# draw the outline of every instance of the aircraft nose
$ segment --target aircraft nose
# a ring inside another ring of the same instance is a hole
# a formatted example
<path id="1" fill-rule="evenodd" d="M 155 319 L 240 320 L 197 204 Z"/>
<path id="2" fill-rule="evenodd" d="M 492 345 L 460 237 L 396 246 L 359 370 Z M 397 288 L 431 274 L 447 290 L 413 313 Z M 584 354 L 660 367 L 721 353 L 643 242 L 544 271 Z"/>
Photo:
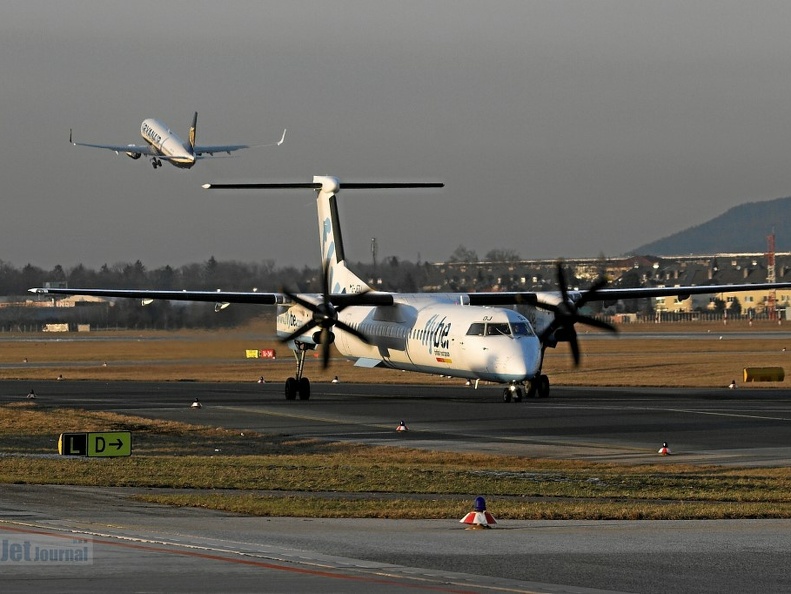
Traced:
<path id="1" fill-rule="evenodd" d="M 510 345 L 497 359 L 494 371 L 506 381 L 519 381 L 532 378 L 538 373 L 540 358 L 540 344 L 537 337 L 523 337 L 512 341 Z"/>

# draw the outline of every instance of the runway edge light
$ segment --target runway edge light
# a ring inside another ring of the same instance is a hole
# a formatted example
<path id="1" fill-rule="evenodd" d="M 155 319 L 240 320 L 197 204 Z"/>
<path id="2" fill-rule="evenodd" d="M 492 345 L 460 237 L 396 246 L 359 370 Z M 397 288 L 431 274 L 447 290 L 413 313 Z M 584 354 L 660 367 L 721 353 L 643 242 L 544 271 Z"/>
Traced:
<path id="1" fill-rule="evenodd" d="M 466 514 L 459 522 L 469 525 L 466 529 L 470 530 L 475 529 L 485 529 L 493 527 L 497 523 L 493 515 L 486 510 L 485 497 L 479 496 L 474 499 L 473 510 Z"/>

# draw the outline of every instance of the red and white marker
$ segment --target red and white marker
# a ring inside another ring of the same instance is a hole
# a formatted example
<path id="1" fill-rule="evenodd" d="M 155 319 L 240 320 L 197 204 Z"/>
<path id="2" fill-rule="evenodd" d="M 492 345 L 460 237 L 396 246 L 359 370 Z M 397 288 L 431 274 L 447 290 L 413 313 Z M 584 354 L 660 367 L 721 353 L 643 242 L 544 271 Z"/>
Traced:
<path id="1" fill-rule="evenodd" d="M 479 496 L 475 500 L 473 510 L 466 514 L 460 521 L 460 523 L 468 524 L 468 529 L 475 529 L 490 528 L 497 523 L 493 515 L 486 510 L 485 498 Z"/>

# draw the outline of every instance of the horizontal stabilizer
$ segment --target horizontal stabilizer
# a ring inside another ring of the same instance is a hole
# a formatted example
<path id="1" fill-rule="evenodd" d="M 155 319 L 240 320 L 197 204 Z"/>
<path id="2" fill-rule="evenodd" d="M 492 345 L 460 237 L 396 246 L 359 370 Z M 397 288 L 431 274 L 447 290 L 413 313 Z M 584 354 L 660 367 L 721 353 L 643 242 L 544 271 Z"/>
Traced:
<path id="1" fill-rule="evenodd" d="M 222 184 L 208 183 L 201 186 L 205 189 L 313 189 L 317 190 L 322 189 L 324 184 L 317 182 L 287 182 L 285 183 L 232 183 Z M 432 182 L 351 182 L 340 185 L 344 189 L 384 189 L 417 188 L 440 188 L 444 187 L 444 183 Z"/>

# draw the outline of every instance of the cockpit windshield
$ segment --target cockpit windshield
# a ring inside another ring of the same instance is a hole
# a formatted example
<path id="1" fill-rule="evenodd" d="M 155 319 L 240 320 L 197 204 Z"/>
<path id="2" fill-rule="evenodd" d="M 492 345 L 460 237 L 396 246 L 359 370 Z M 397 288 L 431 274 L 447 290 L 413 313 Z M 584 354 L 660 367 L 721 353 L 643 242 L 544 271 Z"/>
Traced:
<path id="1" fill-rule="evenodd" d="M 531 326 L 526 322 L 519 322 L 511 324 L 514 336 L 533 336 L 534 332 Z"/>
<path id="2" fill-rule="evenodd" d="M 499 335 L 511 336 L 511 331 L 508 323 L 488 323 L 486 327 L 486 336 Z"/>
<path id="3" fill-rule="evenodd" d="M 513 336 L 517 337 L 522 336 L 534 336 L 533 328 L 526 322 L 514 322 L 509 324 L 508 322 L 476 322 L 471 324 L 467 332 L 467 336 Z"/>
<path id="4" fill-rule="evenodd" d="M 469 336 L 481 336 L 485 335 L 485 323 L 482 322 L 472 323 L 466 334 Z"/>

